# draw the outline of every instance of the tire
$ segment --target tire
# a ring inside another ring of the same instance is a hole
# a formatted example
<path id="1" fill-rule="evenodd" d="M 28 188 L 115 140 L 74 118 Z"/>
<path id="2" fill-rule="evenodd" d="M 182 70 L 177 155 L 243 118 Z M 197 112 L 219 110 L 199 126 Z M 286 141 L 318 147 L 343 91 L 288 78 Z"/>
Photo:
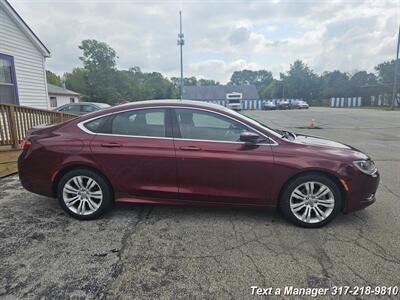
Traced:
<path id="1" fill-rule="evenodd" d="M 341 210 L 343 205 L 343 201 L 341 193 L 336 183 L 328 177 L 320 174 L 306 174 L 298 177 L 292 180 L 285 188 L 282 194 L 279 204 L 280 209 L 283 214 L 289 221 L 298 226 L 306 228 L 317 228 L 322 227 L 332 221 Z M 312 193 L 307 192 L 312 190 Z"/>
<path id="2" fill-rule="evenodd" d="M 113 192 L 107 180 L 102 176 L 96 172 L 88 169 L 80 168 L 66 173 L 61 179 L 57 187 L 57 197 L 60 204 L 66 213 L 75 218 L 81 220 L 90 220 L 97 219 L 109 210 L 113 203 Z"/>

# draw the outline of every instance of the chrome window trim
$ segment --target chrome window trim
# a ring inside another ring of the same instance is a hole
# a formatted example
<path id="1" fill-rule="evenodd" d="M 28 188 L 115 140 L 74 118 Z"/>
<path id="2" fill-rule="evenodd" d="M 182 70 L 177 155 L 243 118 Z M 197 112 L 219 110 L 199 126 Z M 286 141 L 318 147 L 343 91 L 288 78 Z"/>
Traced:
<path id="1" fill-rule="evenodd" d="M 244 123 L 243 122 L 225 114 L 211 110 L 203 108 L 192 107 L 186 106 L 153 106 L 151 107 L 145 107 L 135 108 L 113 112 L 85 120 L 78 123 L 76 126 L 86 133 L 93 135 L 110 136 L 128 137 L 139 138 L 163 139 L 172 140 L 196 141 L 201 142 L 208 142 L 236 144 L 246 144 L 245 142 L 225 141 L 208 140 L 198 139 L 190 139 L 167 137 L 157 137 L 145 136 L 127 135 L 115 134 L 99 133 L 95 133 L 87 129 L 84 125 L 86 123 L 95 120 L 99 118 L 106 117 L 114 114 L 121 113 L 138 110 L 149 109 L 166 109 L 170 108 L 175 109 L 188 109 L 199 110 L 217 114 L 223 116 L 240 123 L 250 129 L 256 132 L 262 136 L 273 143 L 257 143 L 257 145 L 274 146 L 280 145 L 272 138 L 267 136 L 261 132 L 249 125 Z"/>

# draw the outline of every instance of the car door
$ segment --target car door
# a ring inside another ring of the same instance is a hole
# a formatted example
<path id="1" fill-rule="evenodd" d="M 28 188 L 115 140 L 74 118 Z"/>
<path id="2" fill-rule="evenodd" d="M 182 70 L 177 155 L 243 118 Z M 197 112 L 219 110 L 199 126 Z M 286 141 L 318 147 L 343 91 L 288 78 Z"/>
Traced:
<path id="1" fill-rule="evenodd" d="M 269 191 L 272 185 L 273 167 L 273 156 L 269 139 L 254 145 L 245 144 L 239 140 L 241 131 L 255 131 L 246 125 L 231 118 L 218 113 L 199 109 L 187 108 L 175 108 L 174 113 L 174 139 L 177 161 L 177 176 L 179 191 L 181 199 L 189 201 L 195 201 L 259 205 L 268 204 Z"/>
<path id="2" fill-rule="evenodd" d="M 98 131 L 91 143 L 91 148 L 94 160 L 99 164 L 110 179 L 119 199 L 123 201 L 124 198 L 138 198 L 151 200 L 155 198 L 177 198 L 176 166 L 175 153 L 171 130 L 169 123 L 168 110 L 161 108 L 148 108 L 144 109 L 136 109 L 118 113 L 89 122 L 85 124 L 87 130 Z"/>

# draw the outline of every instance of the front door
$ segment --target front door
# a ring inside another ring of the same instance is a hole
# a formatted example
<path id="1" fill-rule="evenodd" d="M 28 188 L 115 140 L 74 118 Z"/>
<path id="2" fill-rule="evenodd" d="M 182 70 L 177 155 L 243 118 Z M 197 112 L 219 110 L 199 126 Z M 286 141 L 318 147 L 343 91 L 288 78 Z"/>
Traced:
<path id="1" fill-rule="evenodd" d="M 177 160 L 177 176 L 180 196 L 182 200 L 193 201 L 222 202 L 226 203 L 260 205 L 268 204 L 269 191 L 272 185 L 273 167 L 273 156 L 270 145 L 265 142 L 254 145 L 249 145 L 239 141 L 240 133 L 244 131 L 254 131 L 246 125 L 218 113 L 199 109 L 185 108 L 175 108 L 174 140 Z"/>
<path id="2" fill-rule="evenodd" d="M 176 176 L 176 161 L 172 135 L 168 133 L 168 110 L 160 108 L 139 109 L 122 112 L 106 117 L 98 133 L 92 141 L 91 146 L 94 159 L 99 163 L 110 178 L 115 189 L 118 193 L 117 198 L 122 201 L 126 198 L 135 198 L 148 200 L 164 198 L 176 199 L 178 195 Z M 98 119 L 90 122 L 95 122 L 93 126 L 97 126 L 102 120 Z M 86 125 L 88 130 L 92 129 L 89 121 Z"/>

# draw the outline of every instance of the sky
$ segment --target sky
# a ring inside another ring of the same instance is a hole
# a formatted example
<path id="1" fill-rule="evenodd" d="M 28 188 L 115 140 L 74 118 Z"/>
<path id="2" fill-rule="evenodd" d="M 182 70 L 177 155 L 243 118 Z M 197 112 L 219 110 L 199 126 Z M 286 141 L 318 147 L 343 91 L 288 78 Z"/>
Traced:
<path id="1" fill-rule="evenodd" d="M 183 30 L 185 37 L 185 45 L 183 51 L 184 75 L 217 80 L 226 84 L 234 70 L 250 69 L 254 70 L 267 69 L 278 79 L 281 72 L 286 72 L 296 59 L 301 59 L 319 74 L 324 71 L 340 70 L 351 73 L 361 70 L 374 71 L 374 66 L 384 61 L 394 59 L 396 54 L 397 34 L 400 22 L 400 0 L 350 1 L 259 1 L 207 1 L 135 1 L 121 0 L 115 1 L 71 0 L 67 1 L 51 0 L 8 0 L 11 4 L 52 53 L 46 68 L 60 75 L 82 65 L 78 57 L 82 54 L 78 46 L 83 39 L 95 39 L 106 43 L 116 50 L 118 57 L 117 66 L 120 70 L 136 66 L 147 72 L 157 71 L 168 77 L 180 75 L 179 48 L 176 43 L 179 29 L 179 10 L 183 15 Z"/>

